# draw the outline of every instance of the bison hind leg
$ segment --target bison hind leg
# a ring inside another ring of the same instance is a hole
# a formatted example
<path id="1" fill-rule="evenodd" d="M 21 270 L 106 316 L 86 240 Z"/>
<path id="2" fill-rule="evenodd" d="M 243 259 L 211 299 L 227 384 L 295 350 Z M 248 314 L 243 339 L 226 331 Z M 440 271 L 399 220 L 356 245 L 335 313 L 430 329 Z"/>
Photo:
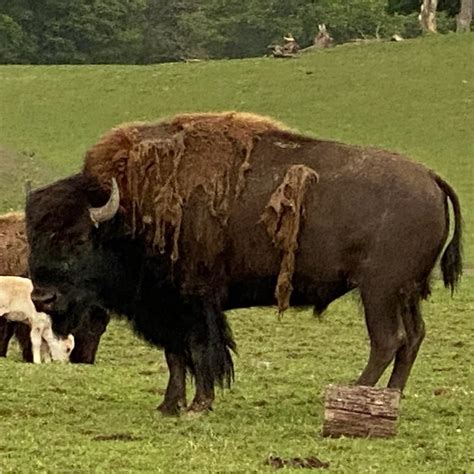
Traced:
<path id="1" fill-rule="evenodd" d="M 406 297 L 404 303 L 401 308 L 401 314 L 407 337 L 406 343 L 400 348 L 396 354 L 394 367 L 387 387 L 396 388 L 403 390 L 409 376 L 412 367 L 416 359 L 420 347 L 425 335 L 425 327 L 420 308 L 420 299 L 423 298 L 423 294 L 416 293 Z"/>
<path id="2" fill-rule="evenodd" d="M 407 338 L 404 325 L 401 317 L 399 292 L 381 285 L 379 281 L 372 281 L 370 285 L 365 285 L 361 290 L 362 301 L 364 306 L 366 323 L 370 341 L 370 353 L 368 362 L 364 370 L 356 383 L 360 385 L 372 386 L 375 385 L 387 367 L 395 357 L 399 350 L 405 345 Z"/>

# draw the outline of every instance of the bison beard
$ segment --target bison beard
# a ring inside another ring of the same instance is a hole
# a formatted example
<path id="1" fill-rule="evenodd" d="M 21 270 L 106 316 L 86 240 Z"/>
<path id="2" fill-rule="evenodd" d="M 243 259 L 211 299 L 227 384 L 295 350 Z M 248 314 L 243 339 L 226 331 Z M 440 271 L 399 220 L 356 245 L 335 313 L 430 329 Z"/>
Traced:
<path id="1" fill-rule="evenodd" d="M 189 371 L 196 380 L 196 393 L 190 408 L 197 411 L 212 407 L 215 384 L 228 385 L 234 373 L 230 353 L 235 347 L 223 310 L 245 306 L 273 304 L 275 294 L 281 311 L 291 304 L 313 304 L 317 312 L 323 311 L 332 301 L 356 287 L 360 290 L 371 344 L 369 360 L 357 383 L 374 385 L 392 360 L 396 361 L 388 386 L 403 389 L 425 333 L 418 302 L 429 295 L 429 276 L 449 234 L 448 198 L 454 209 L 454 233 L 440 263 L 446 285 L 455 288 L 461 272 L 461 216 L 459 202 L 453 188 L 428 169 L 394 153 L 308 138 L 283 129 L 269 119 L 239 113 L 182 115 L 165 122 L 124 125 L 109 132 L 86 155 L 83 172 L 32 193 L 26 206 L 31 276 L 35 286 L 34 299 L 39 309 L 52 312 L 54 329 L 61 333 L 73 330 L 75 309 L 93 305 L 127 315 L 136 331 L 153 344 L 164 347 L 170 376 L 161 411 L 175 414 L 186 404 L 185 377 Z M 120 195 L 120 210 L 114 205 Z"/>

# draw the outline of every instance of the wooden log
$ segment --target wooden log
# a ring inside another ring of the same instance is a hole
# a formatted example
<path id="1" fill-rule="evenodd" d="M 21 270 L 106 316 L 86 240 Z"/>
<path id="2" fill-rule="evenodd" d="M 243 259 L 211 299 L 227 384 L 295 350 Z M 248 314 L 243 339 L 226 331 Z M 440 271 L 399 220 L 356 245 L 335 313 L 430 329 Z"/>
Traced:
<path id="1" fill-rule="evenodd" d="M 384 389 L 362 386 L 353 386 L 349 387 L 329 385 L 326 390 L 325 399 L 325 419 L 322 432 L 323 436 L 336 437 L 342 436 L 355 437 L 375 437 L 388 438 L 396 435 L 400 398 L 400 391 L 396 389 Z"/>

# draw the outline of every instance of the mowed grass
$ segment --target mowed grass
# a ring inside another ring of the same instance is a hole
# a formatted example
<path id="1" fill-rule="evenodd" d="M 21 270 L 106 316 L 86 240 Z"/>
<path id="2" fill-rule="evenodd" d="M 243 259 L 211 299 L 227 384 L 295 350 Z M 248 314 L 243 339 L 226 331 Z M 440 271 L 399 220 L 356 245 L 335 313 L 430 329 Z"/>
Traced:
<path id="1" fill-rule="evenodd" d="M 139 66 L 0 66 L 0 146 L 32 155 L 47 168 L 47 176 L 51 180 L 79 169 L 85 152 L 105 130 L 124 121 L 157 119 L 181 112 L 233 110 L 249 111 L 270 115 L 305 133 L 355 144 L 379 146 L 405 153 L 435 169 L 453 185 L 461 197 L 466 225 L 466 255 L 469 262 L 474 265 L 474 193 L 472 183 L 474 176 L 474 60 L 474 34 L 453 35 L 396 43 L 378 43 L 360 46 L 348 45 L 305 55 L 295 60 L 255 59 Z M 18 188 L 19 199 L 0 202 L 0 211 L 21 205 L 23 198 Z M 14 185 L 7 177 L 0 177 L 0 189 Z M 33 175 L 35 181 L 44 181 L 46 177 Z"/>
<path id="2" fill-rule="evenodd" d="M 474 278 L 467 278 L 454 300 L 438 284 L 430 302 L 423 305 L 428 334 L 414 368 L 401 407 L 398 437 L 389 440 L 347 439 L 326 439 L 321 436 L 324 387 L 330 383 L 348 383 L 359 373 L 366 360 L 369 345 L 357 297 L 350 295 L 331 306 L 321 322 L 316 319 L 309 308 L 291 309 L 279 321 L 274 308 L 254 308 L 228 312 L 239 346 L 239 356 L 235 358 L 237 377 L 232 390 L 218 393 L 214 411 L 200 417 L 165 418 L 156 409 L 166 385 L 167 373 L 162 353 L 137 339 L 124 321 L 114 321 L 105 334 L 96 366 L 31 365 L 22 363 L 15 349 L 7 360 L 1 360 L 0 449 L 0 472 L 199 472 L 272 472 L 264 463 L 270 454 L 286 458 L 313 456 L 330 463 L 330 472 L 429 473 L 452 473 L 473 472 L 474 406 L 474 332 L 472 320 L 474 309 Z"/>

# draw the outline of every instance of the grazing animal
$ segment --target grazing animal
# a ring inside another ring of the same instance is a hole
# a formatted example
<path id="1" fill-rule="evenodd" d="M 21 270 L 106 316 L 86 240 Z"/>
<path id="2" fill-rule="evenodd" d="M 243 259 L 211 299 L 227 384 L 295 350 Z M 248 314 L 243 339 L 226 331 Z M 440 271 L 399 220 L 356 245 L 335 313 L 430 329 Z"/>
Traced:
<path id="1" fill-rule="evenodd" d="M 233 376 L 231 352 L 235 345 L 224 314 L 225 309 L 277 303 L 280 312 L 292 305 L 312 304 L 319 314 L 334 300 L 357 287 L 361 296 L 370 342 L 370 359 L 356 383 L 374 386 L 390 362 L 395 361 L 388 386 L 403 389 L 425 333 L 419 302 L 430 294 L 430 275 L 440 254 L 444 284 L 454 290 L 461 275 L 461 211 L 456 192 L 433 171 L 396 153 L 312 138 L 291 131 L 265 117 L 239 113 L 185 114 L 161 122 L 125 124 L 108 132 L 87 152 L 82 172 L 30 193 L 26 209 L 27 233 L 31 251 L 29 263 L 34 289 L 32 296 L 37 308 L 51 314 L 54 330 L 65 335 L 80 324 L 81 314 L 92 304 L 128 316 L 135 330 L 150 342 L 163 347 L 170 374 L 161 412 L 176 413 L 186 405 L 185 378 L 187 370 L 195 377 L 196 393 L 189 409 L 197 411 L 212 407 L 215 384 L 227 385 Z M 449 199 L 454 211 L 453 236 L 443 252 L 449 230 Z"/>
<path id="2" fill-rule="evenodd" d="M 0 279 L 0 317 L 4 317 L 10 321 L 17 321 L 25 323 L 31 328 L 30 333 L 34 363 L 41 363 L 42 357 L 46 362 L 52 359 L 56 361 L 67 361 L 74 346 L 74 336 L 70 334 L 65 338 L 60 339 L 55 336 L 51 328 L 51 320 L 49 316 L 42 312 L 37 312 L 30 297 L 33 287 L 30 279 L 10 276 L 2 276 Z"/>
<path id="3" fill-rule="evenodd" d="M 12 212 L 0 216 L 0 275 L 28 277 L 27 263 L 29 250 L 26 236 L 25 217 L 23 212 Z M 81 325 L 74 330 L 75 342 L 74 350 L 70 356 L 70 362 L 75 363 L 94 363 L 100 339 L 110 319 L 108 313 L 96 308 L 91 308 L 90 312 L 81 319 Z M 10 321 L 5 318 L 0 318 L 0 357 L 6 357 L 10 340 L 14 334 L 19 341 L 24 361 L 33 362 L 33 355 L 31 345 L 30 326 L 18 321 Z"/>
<path id="4" fill-rule="evenodd" d="M 327 32 L 326 25 L 324 24 L 319 24 L 318 27 L 318 33 L 315 35 L 313 43 L 316 48 L 328 48 L 333 46 L 334 41 L 330 34 Z"/>

